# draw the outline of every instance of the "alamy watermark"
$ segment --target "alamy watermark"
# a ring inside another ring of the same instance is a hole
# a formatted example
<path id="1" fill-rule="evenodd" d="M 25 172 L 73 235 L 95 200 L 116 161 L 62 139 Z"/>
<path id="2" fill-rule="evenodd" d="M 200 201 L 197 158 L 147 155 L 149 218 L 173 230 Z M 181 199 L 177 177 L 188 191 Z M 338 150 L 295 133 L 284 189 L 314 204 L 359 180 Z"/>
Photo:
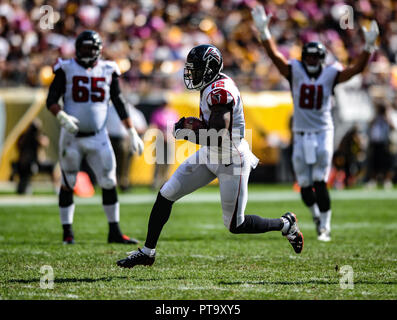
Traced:
<path id="1" fill-rule="evenodd" d="M 341 15 L 339 19 L 339 22 L 340 28 L 344 30 L 349 29 L 354 29 L 354 11 L 352 6 L 348 5 L 342 5 L 340 9 Z"/>
<path id="2" fill-rule="evenodd" d="M 46 30 L 50 30 L 54 29 L 54 25 L 55 15 L 53 7 L 49 5 L 44 5 L 40 7 L 40 14 L 43 14 L 43 16 L 41 16 L 39 24 L 41 29 Z"/>
<path id="3" fill-rule="evenodd" d="M 49 265 L 43 265 L 40 269 L 40 273 L 44 274 L 40 279 L 40 288 L 45 289 L 53 289 L 54 287 L 54 273 L 53 268 Z"/>
<path id="4" fill-rule="evenodd" d="M 340 274 L 342 275 L 339 282 L 341 289 L 354 289 L 354 273 L 353 268 L 349 265 L 345 265 L 340 268 L 339 273 Z"/>

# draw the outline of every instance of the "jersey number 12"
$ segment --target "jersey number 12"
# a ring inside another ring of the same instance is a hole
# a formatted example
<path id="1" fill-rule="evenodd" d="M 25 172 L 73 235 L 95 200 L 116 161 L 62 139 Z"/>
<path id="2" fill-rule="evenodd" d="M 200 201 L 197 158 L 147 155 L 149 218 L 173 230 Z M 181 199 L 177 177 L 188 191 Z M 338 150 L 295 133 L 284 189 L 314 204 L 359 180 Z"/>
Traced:
<path id="1" fill-rule="evenodd" d="M 319 86 L 312 85 L 302 84 L 300 91 L 300 98 L 299 102 L 300 108 L 307 109 L 311 109 L 316 108 L 317 110 L 321 109 L 323 97 L 323 89 L 322 85 L 317 85 Z"/>

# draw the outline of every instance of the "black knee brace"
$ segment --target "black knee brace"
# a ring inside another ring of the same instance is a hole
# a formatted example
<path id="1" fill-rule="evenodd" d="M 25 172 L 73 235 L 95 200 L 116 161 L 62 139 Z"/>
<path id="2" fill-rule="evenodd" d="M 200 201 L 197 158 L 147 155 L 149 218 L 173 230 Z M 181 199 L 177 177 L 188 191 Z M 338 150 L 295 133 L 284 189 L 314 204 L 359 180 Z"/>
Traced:
<path id="1" fill-rule="evenodd" d="M 111 205 L 117 203 L 118 199 L 117 194 L 116 187 L 115 187 L 111 189 L 102 189 L 102 201 L 103 205 Z"/>
<path id="2" fill-rule="evenodd" d="M 302 200 L 305 204 L 306 206 L 311 207 L 315 202 L 316 204 L 316 195 L 314 191 L 312 186 L 308 186 L 310 187 L 301 187 L 301 192 L 300 190 Z"/>
<path id="3" fill-rule="evenodd" d="M 73 190 L 62 188 L 64 187 L 61 187 L 59 195 L 59 207 L 67 207 L 73 204 Z"/>
<path id="4" fill-rule="evenodd" d="M 329 194 L 326 183 L 323 181 L 316 181 L 315 183 L 314 181 L 314 186 L 316 197 L 316 201 L 317 201 L 320 212 L 325 212 L 329 210 L 330 210 L 331 206 L 330 205 L 330 199 Z"/>

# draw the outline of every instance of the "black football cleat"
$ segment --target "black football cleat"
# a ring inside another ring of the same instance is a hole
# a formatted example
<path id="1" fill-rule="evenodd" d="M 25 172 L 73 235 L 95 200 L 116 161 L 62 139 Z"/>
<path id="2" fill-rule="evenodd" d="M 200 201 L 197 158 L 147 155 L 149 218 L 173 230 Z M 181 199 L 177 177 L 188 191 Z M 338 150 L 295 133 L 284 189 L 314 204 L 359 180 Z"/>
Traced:
<path id="1" fill-rule="evenodd" d="M 118 261 L 117 260 L 117 265 L 122 268 L 132 268 L 137 265 L 150 266 L 154 263 L 155 259 L 155 256 L 151 257 L 143 253 L 139 247 L 137 251 L 128 252 L 129 256 L 125 258 Z"/>
<path id="2" fill-rule="evenodd" d="M 138 244 L 139 242 L 137 239 L 131 238 L 125 235 L 109 233 L 108 238 L 108 243 L 112 243 L 131 244 Z"/>
<path id="3" fill-rule="evenodd" d="M 69 235 L 65 236 L 64 234 L 63 240 L 63 244 L 66 245 L 72 244 L 76 243 L 74 241 L 74 237 L 73 235 Z"/>
<path id="4" fill-rule="evenodd" d="M 304 245 L 304 240 L 303 235 L 300 231 L 297 224 L 297 219 L 295 214 L 290 212 L 285 213 L 282 217 L 286 219 L 290 222 L 290 226 L 287 232 L 282 234 L 288 239 L 288 240 L 292 246 L 295 252 L 298 254 L 302 252 Z"/>
<path id="5" fill-rule="evenodd" d="M 73 244 L 75 243 L 74 238 L 74 233 L 71 224 L 64 224 L 63 226 L 62 224 L 63 230 L 63 243 L 64 245 Z"/>

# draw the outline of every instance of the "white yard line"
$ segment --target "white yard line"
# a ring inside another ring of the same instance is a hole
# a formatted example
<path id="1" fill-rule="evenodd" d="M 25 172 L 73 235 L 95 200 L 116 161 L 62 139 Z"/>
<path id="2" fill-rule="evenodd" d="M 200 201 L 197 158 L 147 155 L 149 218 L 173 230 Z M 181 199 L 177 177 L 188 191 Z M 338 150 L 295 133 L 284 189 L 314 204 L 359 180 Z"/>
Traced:
<path id="1" fill-rule="evenodd" d="M 349 190 L 337 191 L 331 190 L 331 200 L 397 200 L 397 190 L 388 191 L 378 190 L 373 191 L 363 190 Z M 6 196 L 0 196 L 0 206 L 42 206 L 57 205 L 58 199 L 57 195 L 43 196 L 26 196 L 8 195 Z M 261 202 L 280 201 L 284 202 L 300 200 L 300 194 L 292 191 L 254 191 L 249 193 L 248 201 L 255 202 Z M 220 203 L 220 196 L 218 192 L 204 193 L 197 192 L 186 196 L 178 201 L 178 203 Z M 156 198 L 156 193 L 151 194 L 119 194 L 119 202 L 122 204 L 150 204 L 154 202 Z M 100 205 L 102 201 L 101 195 L 96 195 L 90 198 L 83 198 L 75 197 L 75 203 L 85 205 Z"/>

